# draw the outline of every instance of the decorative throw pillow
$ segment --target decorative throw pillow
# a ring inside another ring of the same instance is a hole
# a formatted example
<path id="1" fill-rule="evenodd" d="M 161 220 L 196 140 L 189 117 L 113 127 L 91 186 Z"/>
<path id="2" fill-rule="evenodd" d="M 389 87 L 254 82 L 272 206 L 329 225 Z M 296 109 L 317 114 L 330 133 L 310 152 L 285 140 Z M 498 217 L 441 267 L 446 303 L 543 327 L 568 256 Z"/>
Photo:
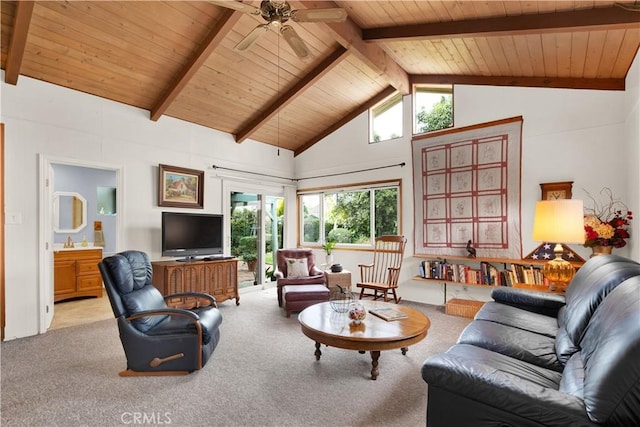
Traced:
<path id="1" fill-rule="evenodd" d="M 287 272 L 287 277 L 304 277 L 309 276 L 308 266 L 306 258 L 286 258 Z"/>

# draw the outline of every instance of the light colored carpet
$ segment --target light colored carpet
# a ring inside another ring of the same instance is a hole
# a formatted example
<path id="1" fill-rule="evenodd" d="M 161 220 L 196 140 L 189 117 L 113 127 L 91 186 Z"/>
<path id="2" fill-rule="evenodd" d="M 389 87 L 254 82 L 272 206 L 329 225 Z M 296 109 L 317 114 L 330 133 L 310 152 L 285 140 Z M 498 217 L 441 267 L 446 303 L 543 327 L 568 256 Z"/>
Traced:
<path id="1" fill-rule="evenodd" d="M 295 314 L 288 320 L 277 306 L 275 288 L 242 294 L 239 307 L 231 300 L 219 305 L 223 315 L 220 344 L 203 370 L 184 377 L 156 377 L 120 378 L 117 373 L 125 368 L 125 359 L 114 319 L 54 330 L 44 335 L 6 342 L 1 345 L 1 426 L 102 426 L 144 424 L 166 424 L 181 426 L 424 426 L 426 418 L 426 385 L 421 378 L 420 367 L 428 355 L 445 350 L 453 344 L 470 319 L 445 315 L 440 307 L 402 302 L 424 311 L 433 321 L 427 338 L 410 348 L 405 357 L 399 350 L 381 352 L 378 380 L 370 380 L 370 355 L 323 346 L 321 361 L 314 360 L 314 343 L 302 334 Z"/>

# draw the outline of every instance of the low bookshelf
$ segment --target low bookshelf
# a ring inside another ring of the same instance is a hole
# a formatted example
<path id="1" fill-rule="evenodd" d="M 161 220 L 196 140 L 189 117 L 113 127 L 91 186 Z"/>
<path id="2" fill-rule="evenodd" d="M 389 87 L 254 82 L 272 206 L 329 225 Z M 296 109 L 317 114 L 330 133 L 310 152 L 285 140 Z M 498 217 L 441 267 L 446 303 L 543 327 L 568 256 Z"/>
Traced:
<path id="1" fill-rule="evenodd" d="M 428 283 L 443 285 L 444 293 L 444 304 L 447 304 L 447 286 L 460 286 L 484 288 L 491 288 L 499 286 L 508 286 L 549 292 L 549 285 L 542 275 L 542 269 L 547 260 L 514 259 L 502 258 L 473 258 L 458 256 L 430 256 L 426 255 L 415 257 L 421 259 L 419 266 L 419 274 L 413 278 Z M 570 263 L 577 269 L 581 267 L 583 262 L 575 261 Z"/>

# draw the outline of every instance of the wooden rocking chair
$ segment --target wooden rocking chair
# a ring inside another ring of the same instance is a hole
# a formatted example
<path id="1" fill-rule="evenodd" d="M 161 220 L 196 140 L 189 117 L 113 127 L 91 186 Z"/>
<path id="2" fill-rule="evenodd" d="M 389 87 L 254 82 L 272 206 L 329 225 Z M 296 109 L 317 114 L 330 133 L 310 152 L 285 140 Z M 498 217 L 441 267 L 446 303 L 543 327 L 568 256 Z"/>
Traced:
<path id="1" fill-rule="evenodd" d="M 385 302 L 389 300 L 389 293 L 396 304 L 402 299 L 397 296 L 396 291 L 406 243 L 406 239 L 404 236 L 390 235 L 385 235 L 376 238 L 373 261 L 373 264 L 360 264 L 360 282 L 357 283 L 357 287 L 361 288 L 360 299 L 366 296 L 371 297 L 375 300 L 383 298 Z M 364 293 L 368 289 L 374 293 Z"/>

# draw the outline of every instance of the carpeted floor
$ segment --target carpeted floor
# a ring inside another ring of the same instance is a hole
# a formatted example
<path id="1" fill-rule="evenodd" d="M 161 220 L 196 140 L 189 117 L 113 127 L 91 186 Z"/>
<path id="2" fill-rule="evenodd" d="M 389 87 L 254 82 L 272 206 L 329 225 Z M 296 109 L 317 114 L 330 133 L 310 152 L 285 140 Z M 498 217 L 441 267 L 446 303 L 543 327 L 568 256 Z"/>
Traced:
<path id="1" fill-rule="evenodd" d="M 219 306 L 224 318 L 219 346 L 203 370 L 184 377 L 156 377 L 122 378 L 117 375 L 126 366 L 115 319 L 50 331 L 44 335 L 6 342 L 1 345 L 1 426 L 105 426 L 133 424 L 191 426 L 425 426 L 426 386 L 420 375 L 420 367 L 428 355 L 445 350 L 453 344 L 470 319 L 445 315 L 440 307 L 402 302 L 424 311 L 433 322 L 426 339 L 410 348 L 405 357 L 399 350 L 381 352 L 378 380 L 370 380 L 370 355 L 323 346 L 321 360 L 317 362 L 314 356 L 314 343 L 302 334 L 295 314 L 288 320 L 277 306 L 275 288 L 242 293 L 240 306 L 228 300 Z"/>

